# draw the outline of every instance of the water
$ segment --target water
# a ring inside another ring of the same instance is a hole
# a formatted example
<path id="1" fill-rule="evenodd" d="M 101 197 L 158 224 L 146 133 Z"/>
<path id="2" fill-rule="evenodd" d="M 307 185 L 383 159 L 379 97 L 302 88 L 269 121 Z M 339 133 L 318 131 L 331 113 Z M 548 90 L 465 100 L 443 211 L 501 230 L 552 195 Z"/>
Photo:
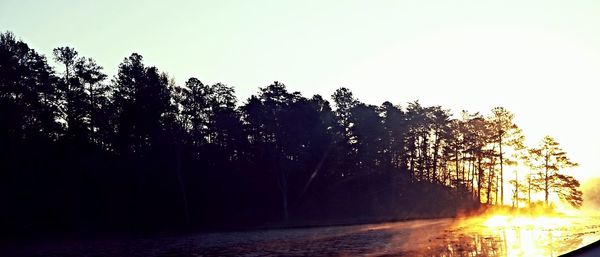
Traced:
<path id="1" fill-rule="evenodd" d="M 600 239 L 600 218 L 583 216 L 554 218 L 514 218 L 502 216 L 456 219 L 436 219 L 366 225 L 243 232 L 204 233 L 165 237 L 159 237 L 56 242 L 32 245 L 23 245 L 13 244 L 8 256 L 143 256 L 447 256 L 556 256 L 576 249 Z"/>

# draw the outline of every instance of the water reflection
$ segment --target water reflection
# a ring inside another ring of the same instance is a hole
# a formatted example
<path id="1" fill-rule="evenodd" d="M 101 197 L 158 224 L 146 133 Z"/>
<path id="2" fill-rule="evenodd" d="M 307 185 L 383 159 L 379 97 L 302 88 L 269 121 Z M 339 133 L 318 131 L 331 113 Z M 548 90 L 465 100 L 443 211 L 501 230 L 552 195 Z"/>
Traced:
<path id="1" fill-rule="evenodd" d="M 442 219 L 419 220 L 381 224 L 331 227 L 232 232 L 203 233 L 181 236 L 147 238 L 126 240 L 98 240 L 74 242 L 67 242 L 63 244 L 14 245 L 12 252 L 5 256 L 162 256 L 178 257 L 183 256 L 434 256 L 443 257 L 466 256 L 556 256 L 576 249 L 600 239 L 600 219 L 587 217 L 537 218 L 490 217 L 492 218 Z M 80 248 L 72 248 L 78 244 Z"/>
<path id="2" fill-rule="evenodd" d="M 273 231 L 266 232 L 259 237 L 266 236 L 270 239 L 258 242 L 248 242 L 244 240 L 239 243 L 223 247 L 223 245 L 205 248 L 201 247 L 195 253 L 224 256 L 435 256 L 439 257 L 470 256 L 557 256 L 574 250 L 599 239 L 600 219 L 578 218 L 560 218 L 556 220 L 533 219 L 525 218 L 505 220 L 500 222 L 489 222 L 489 218 L 473 218 L 457 220 L 447 219 L 421 220 L 374 225 Z M 235 235 L 236 240 L 248 235 Z"/>
<path id="3" fill-rule="evenodd" d="M 557 256 L 574 250 L 599 239 L 597 235 L 598 225 L 598 219 L 586 222 L 580 218 L 562 218 L 549 223 L 534 219 L 526 224 L 519 222 L 513 223 L 509 221 L 503 224 L 495 224 L 491 226 L 481 219 L 467 220 L 455 223 L 439 235 L 429 240 L 427 245 L 412 252 L 414 255 L 447 257 L 456 256 Z M 408 252 L 402 251 L 408 249 L 400 249 L 394 253 L 400 255 Z"/>

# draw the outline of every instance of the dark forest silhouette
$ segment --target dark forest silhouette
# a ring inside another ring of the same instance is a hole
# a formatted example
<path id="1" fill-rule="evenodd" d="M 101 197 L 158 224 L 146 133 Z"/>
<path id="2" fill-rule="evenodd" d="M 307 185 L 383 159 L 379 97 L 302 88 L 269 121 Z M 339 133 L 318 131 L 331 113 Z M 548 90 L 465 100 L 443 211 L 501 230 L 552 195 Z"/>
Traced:
<path id="1" fill-rule="evenodd" d="M 50 66 L 47 59 L 8 32 L 0 35 L 0 228 L 6 231 L 52 231 L 109 230 L 192 227 L 197 228 L 242 227 L 277 223 L 290 224 L 323 224 L 423 217 L 451 216 L 462 210 L 475 210 L 481 205 L 531 203 L 531 192 L 555 193 L 575 206 L 582 205 L 577 179 L 559 172 L 564 168 L 574 166 L 554 140 L 548 137 L 540 147 L 527 149 L 523 145 L 523 137 L 508 111 L 500 107 L 493 109 L 490 117 L 466 112 L 459 118 L 452 118 L 449 111 L 439 106 L 423 106 L 417 101 L 409 103 L 404 109 L 387 101 L 379 106 L 362 103 L 346 88 L 337 89 L 332 96 L 333 106 L 319 94 L 309 98 L 287 90 L 284 84 L 277 82 L 263 88 L 240 105 L 232 87 L 222 84 L 207 85 L 192 77 L 180 86 L 155 67 L 144 65 L 142 56 L 134 53 L 123 60 L 111 81 L 93 59 L 83 57 L 70 47 L 59 47 L 53 51 L 56 68 Z M 527 181 L 512 180 L 513 189 L 504 189 L 504 182 L 515 177 L 504 168 L 524 159 L 538 173 L 530 174 Z M 512 190 L 513 199 L 503 199 Z"/>

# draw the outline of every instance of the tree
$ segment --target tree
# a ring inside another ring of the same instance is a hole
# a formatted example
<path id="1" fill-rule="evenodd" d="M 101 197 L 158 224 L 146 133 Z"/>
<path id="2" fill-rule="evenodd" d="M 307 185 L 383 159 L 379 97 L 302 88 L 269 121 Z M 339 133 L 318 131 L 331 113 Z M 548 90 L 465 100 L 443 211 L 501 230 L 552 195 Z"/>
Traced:
<path id="1" fill-rule="evenodd" d="M 65 69 L 63 80 L 64 102 L 64 118 L 67 122 L 67 136 L 71 139 L 73 139 L 80 143 L 85 142 L 89 142 L 100 143 L 97 133 L 99 125 L 102 124 L 97 121 L 102 120 L 101 109 L 106 106 L 107 102 L 106 96 L 108 88 L 100 83 L 107 77 L 102 71 L 102 67 L 96 64 L 94 60 L 90 58 L 79 57 L 78 52 L 72 48 L 68 47 L 58 47 L 53 50 L 55 60 L 64 65 Z"/>
<path id="2" fill-rule="evenodd" d="M 199 151 L 201 146 L 206 143 L 208 133 L 207 129 L 210 115 L 210 98 L 213 93 L 212 88 L 202 83 L 199 79 L 192 77 L 186 81 L 185 86 L 182 90 L 182 98 L 181 102 L 182 108 L 181 114 L 182 120 L 182 124 L 185 129 L 190 135 L 191 145 L 199 156 Z"/>
<path id="3" fill-rule="evenodd" d="M 490 127 L 488 121 L 477 113 L 471 115 L 467 114 L 465 128 L 464 140 L 466 149 L 465 152 L 470 156 L 467 160 L 471 160 L 474 171 L 471 181 L 472 184 L 477 184 L 477 197 L 481 202 L 482 198 L 482 189 L 491 189 L 491 183 L 493 174 L 494 160 L 496 154 L 495 149 L 491 144 Z M 486 164 L 488 167 L 488 182 L 485 181 L 486 175 Z M 486 203 L 487 201 L 489 203 L 490 190 L 486 191 L 487 195 Z M 464 169 L 461 173 L 463 174 L 461 180 L 464 181 Z"/>
<path id="4" fill-rule="evenodd" d="M 465 151 L 464 136 L 462 127 L 464 126 L 463 120 L 455 119 L 450 120 L 448 125 L 448 129 L 444 135 L 445 139 L 447 143 L 445 152 L 447 153 L 447 159 L 454 167 L 455 176 L 453 179 L 450 170 L 447 166 L 447 173 L 442 181 L 448 181 L 448 185 L 457 187 L 460 180 L 459 174 L 460 164 L 462 159 L 461 156 L 464 151 Z"/>
<path id="5" fill-rule="evenodd" d="M 332 96 L 334 102 L 336 107 L 336 114 L 338 117 L 339 122 L 344 130 L 344 134 L 350 144 L 353 140 L 351 132 L 350 132 L 352 125 L 350 121 L 351 112 L 352 108 L 356 106 L 359 102 L 355 97 L 354 99 L 353 93 L 347 88 L 342 87 L 336 90 Z"/>
<path id="6" fill-rule="evenodd" d="M 439 106 L 423 106 L 417 100 L 407 104 L 406 108 L 386 102 L 379 106 L 360 103 L 348 88 L 337 89 L 332 96 L 334 107 L 319 94 L 309 99 L 277 82 L 261 89 L 239 107 L 233 87 L 221 83 L 205 84 L 195 77 L 179 84 L 155 67 L 144 65 L 142 56 L 135 53 L 124 59 L 111 82 L 105 83 L 106 75 L 93 59 L 83 57 L 72 47 L 58 47 L 53 52 L 59 72 L 55 72 L 43 56 L 7 32 L 0 36 L 0 159 L 0 202 L 6 211 L 0 212 L 0 227 L 8 223 L 10 228 L 63 225 L 75 229 L 116 224 L 114 228 L 132 225 L 136 228 L 168 228 L 175 224 L 188 226 L 252 225 L 268 223 L 280 218 L 284 220 L 327 220 L 357 217 L 396 217 L 409 212 L 419 214 L 448 213 L 466 205 L 474 209 L 481 204 L 503 204 L 505 168 L 520 157 L 507 154 L 523 150 L 521 130 L 513 123 L 513 115 L 501 107 L 494 108 L 490 117 L 464 111 L 460 117 L 452 118 L 449 111 Z M 564 169 L 575 166 L 552 138 L 546 138 L 542 145 L 527 152 L 528 163 L 532 168 L 526 182 L 515 171 L 513 206 L 531 198 L 531 193 L 544 191 L 547 204 L 555 195 L 577 207 L 583 202 L 578 180 L 562 173 Z"/>
<path id="7" fill-rule="evenodd" d="M 67 47 L 60 47 L 54 49 L 53 53 L 56 61 L 64 64 L 65 68 L 63 83 L 63 89 L 65 97 L 64 111 L 67 124 L 67 136 L 71 139 L 81 142 L 88 138 L 87 132 L 88 132 L 85 119 L 85 110 L 89 110 L 88 106 L 85 106 L 85 94 L 83 86 L 78 79 L 73 77 L 74 69 L 74 65 L 78 58 L 78 53 L 73 48 Z"/>
<path id="8" fill-rule="evenodd" d="M 119 71 L 113 82 L 115 86 L 113 95 L 118 117 L 118 139 L 121 153 L 135 153 L 145 155 L 157 141 L 161 132 L 161 127 L 165 113 L 167 113 L 172 106 L 170 100 L 170 93 L 168 87 L 168 80 L 166 75 L 162 74 L 154 67 L 145 67 L 143 63 L 143 57 L 135 53 L 123 61 L 119 66 Z"/>
<path id="9" fill-rule="evenodd" d="M 442 106 L 433 106 L 428 109 L 430 125 L 433 141 L 432 148 L 432 166 L 431 168 L 432 172 L 431 177 L 432 177 L 431 181 L 438 183 L 438 169 L 440 165 L 440 158 L 444 153 L 444 146 L 447 142 L 445 141 L 446 137 L 445 135 L 449 128 L 449 116 L 450 118 L 449 110 L 445 110 L 440 107 Z"/>
<path id="10" fill-rule="evenodd" d="M 243 108 L 245 119 L 248 124 L 253 143 L 257 148 L 256 157 L 262 159 L 261 162 L 264 166 L 259 168 L 269 171 L 276 178 L 277 186 L 281 195 L 281 206 L 283 219 L 287 221 L 289 214 L 290 183 L 291 175 L 299 168 L 293 165 L 299 160 L 305 138 L 298 132 L 300 128 L 294 119 L 298 118 L 297 107 L 299 103 L 307 101 L 296 92 L 289 94 L 285 85 L 276 81 L 267 87 L 261 88 L 258 96 L 251 96 L 247 103 Z"/>
<path id="11" fill-rule="evenodd" d="M 409 103 L 406 112 L 408 123 L 407 144 L 408 164 L 411 175 L 419 180 L 424 180 L 424 175 L 426 168 L 427 157 L 428 139 L 429 133 L 428 133 L 426 117 L 424 107 L 417 101 Z"/>
<path id="12" fill-rule="evenodd" d="M 519 178 L 518 171 L 519 170 L 514 170 L 515 176 L 516 177 L 508 182 L 514 187 L 512 191 L 512 207 L 520 208 L 519 207 L 519 203 L 527 200 L 529 204 L 530 202 L 530 197 L 527 198 L 523 195 L 528 193 L 528 185 L 524 185 Z"/>
<path id="13" fill-rule="evenodd" d="M 237 99 L 233 88 L 221 83 L 218 83 L 211 86 L 209 100 L 210 113 L 208 119 L 207 130 L 208 142 L 217 145 L 222 149 L 229 149 L 228 155 L 232 155 L 231 148 L 240 140 L 241 136 L 239 117 L 239 113 L 235 110 Z"/>
<path id="14" fill-rule="evenodd" d="M 67 82 L 70 80 L 70 76 L 73 72 L 73 67 L 78 58 L 78 52 L 74 49 L 70 47 L 58 47 L 52 50 L 56 61 L 61 63 L 66 66 L 65 67 L 65 79 Z"/>
<path id="15" fill-rule="evenodd" d="M 4 229 L 6 224 L 29 224 L 41 221 L 49 214 L 50 206 L 59 209 L 63 206 L 60 202 L 52 201 L 53 197 L 57 197 L 59 193 L 55 188 L 64 189 L 64 179 L 70 179 L 62 174 L 63 170 L 57 168 L 60 164 L 61 150 L 56 148 L 57 142 L 64 133 L 60 110 L 60 101 L 62 97 L 62 93 L 59 87 L 59 79 L 45 57 L 37 52 L 22 41 L 17 39 L 11 32 L 0 33 L 0 187 L 2 191 L 0 198 L 3 211 L 0 215 L 1 225 Z"/>
<path id="16" fill-rule="evenodd" d="M 507 142 L 507 138 L 516 135 L 520 131 L 513 121 L 514 115 L 504 108 L 502 107 L 496 107 L 492 109 L 492 115 L 490 118 L 492 126 L 492 130 L 495 138 L 496 143 L 498 144 L 499 150 L 498 154 L 499 158 L 500 170 L 500 204 L 504 206 L 504 157 L 503 146 L 508 145 L 517 145 L 521 142 L 514 140 Z M 520 140 L 519 139 L 518 135 L 516 140 Z"/>
<path id="17" fill-rule="evenodd" d="M 349 121 L 352 125 L 351 129 L 351 133 L 353 136 L 353 147 L 352 152 L 356 157 L 354 166 L 355 165 L 357 172 L 363 172 L 368 173 L 376 171 L 382 167 L 382 154 L 384 150 L 384 146 L 382 140 L 384 136 L 384 129 L 381 117 L 379 115 L 375 106 L 360 103 L 353 107 L 352 107 Z"/>
<path id="18" fill-rule="evenodd" d="M 16 39 L 12 33 L 8 32 L 0 34 L 0 96 L 3 112 L 3 116 L 8 118 L 3 126 L 6 134 L 20 139 L 35 138 L 44 138 L 56 141 L 62 133 L 62 125 L 57 121 L 60 114 L 59 103 L 61 92 L 58 87 L 57 79 L 52 68 L 48 65 L 45 57 L 39 54 L 25 43 Z"/>
<path id="19" fill-rule="evenodd" d="M 109 86 L 103 83 L 107 76 L 103 72 L 103 68 L 96 63 L 93 59 L 89 58 L 80 57 L 75 63 L 74 69 L 75 71 L 74 75 L 78 78 L 79 82 L 82 86 L 85 93 L 83 96 L 87 107 L 84 111 L 87 119 L 89 137 L 89 141 L 100 146 L 107 149 L 111 142 L 108 142 L 111 130 L 111 126 L 109 118 L 111 110 L 110 111 Z"/>
<path id="20" fill-rule="evenodd" d="M 383 124 L 386 135 L 383 140 L 387 145 L 385 150 L 387 154 L 386 160 L 391 167 L 406 171 L 406 162 L 404 161 L 406 157 L 405 148 L 405 139 L 407 127 L 405 114 L 400 106 L 395 106 L 389 102 L 384 102 L 381 107 L 381 114 L 383 117 Z"/>
<path id="21" fill-rule="evenodd" d="M 355 136 L 352 132 L 352 128 L 354 125 L 351 121 L 352 109 L 360 103 L 353 95 L 353 93 L 347 88 L 342 87 L 336 90 L 332 96 L 333 101 L 336 108 L 335 112 L 337 123 L 335 127 L 338 130 L 336 131 L 344 140 L 338 144 L 340 157 L 344 167 L 341 170 L 340 176 L 344 177 L 352 174 L 355 167 L 356 154 L 354 144 L 356 144 L 356 140 Z"/>
<path id="22" fill-rule="evenodd" d="M 578 166 L 578 164 L 570 160 L 565 151 L 561 148 L 559 143 L 553 138 L 549 136 L 545 136 L 538 146 L 529 150 L 530 157 L 529 158 L 530 166 L 538 173 L 533 182 L 538 185 L 544 193 L 544 200 L 547 207 L 549 202 L 549 197 L 551 193 L 557 193 L 558 197 L 568 202 L 573 206 L 579 208 L 582 203 L 582 192 L 578 189 L 579 185 L 578 181 L 572 177 L 561 173 L 565 169 Z"/>

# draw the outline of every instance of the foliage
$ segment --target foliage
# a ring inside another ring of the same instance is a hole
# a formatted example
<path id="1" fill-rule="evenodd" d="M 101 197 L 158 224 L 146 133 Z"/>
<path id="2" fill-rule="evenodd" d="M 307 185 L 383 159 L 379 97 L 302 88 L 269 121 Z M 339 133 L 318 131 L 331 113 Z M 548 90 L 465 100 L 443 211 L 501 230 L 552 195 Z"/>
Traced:
<path id="1" fill-rule="evenodd" d="M 406 108 L 386 102 L 379 106 L 361 103 L 347 87 L 336 90 L 332 96 L 334 107 L 319 94 L 308 98 L 297 92 L 290 92 L 283 83 L 277 82 L 263 88 L 242 103 L 238 102 L 233 87 L 219 83 L 208 85 L 193 77 L 180 86 L 156 67 L 145 65 L 143 57 L 135 53 L 123 59 L 115 76 L 110 81 L 93 59 L 83 57 L 72 47 L 58 47 L 52 52 L 61 72 L 55 72 L 44 57 L 8 32 L 0 35 L 0 110 L 3 120 L 0 124 L 0 200 L 4 205 L 0 218 L 2 227 L 46 229 L 54 225 L 66 229 L 179 226 L 207 227 L 226 224 L 234 226 L 289 219 L 388 215 L 392 209 L 398 219 L 400 212 L 427 214 L 486 203 L 503 204 L 503 166 L 517 164 L 516 160 L 503 155 L 506 148 L 522 149 L 522 135 L 508 111 L 500 107 L 493 109 L 490 117 L 464 111 L 461 118 L 453 118 L 450 111 L 438 106 L 423 106 L 417 101 L 408 103 Z M 577 179 L 559 172 L 574 165 L 552 139 L 546 139 L 544 147 L 531 150 L 530 163 L 539 173 L 528 186 L 554 193 L 579 207 L 582 197 Z M 525 184 L 517 178 L 514 184 L 519 192 Z M 403 205 L 386 207 L 383 203 Z"/>

